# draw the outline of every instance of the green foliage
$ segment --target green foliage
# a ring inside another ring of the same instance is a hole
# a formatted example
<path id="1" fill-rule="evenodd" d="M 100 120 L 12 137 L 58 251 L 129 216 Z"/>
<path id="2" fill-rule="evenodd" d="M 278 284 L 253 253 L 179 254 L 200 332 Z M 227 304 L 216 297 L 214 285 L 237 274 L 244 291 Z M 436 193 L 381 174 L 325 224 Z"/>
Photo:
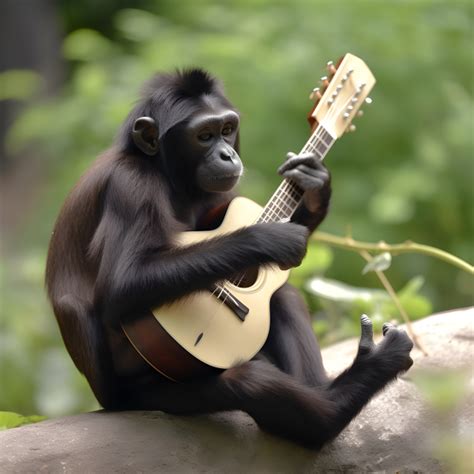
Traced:
<path id="1" fill-rule="evenodd" d="M 0 73 L 0 100 L 23 100 L 30 99 L 38 91 L 41 80 L 40 75 L 28 70 L 9 70 Z"/>
<path id="2" fill-rule="evenodd" d="M 434 425 L 430 442 L 432 451 L 443 460 L 449 467 L 449 472 L 464 473 L 472 471 L 472 433 L 468 427 L 462 429 L 458 420 L 460 407 L 469 405 L 468 401 L 470 394 L 471 375 L 468 370 L 441 370 L 434 368 L 430 369 L 415 369 L 411 372 L 410 379 L 417 387 L 433 411 L 437 421 Z"/>
<path id="3" fill-rule="evenodd" d="M 54 416 L 85 410 L 97 409 L 97 405 L 83 377 L 79 375 L 60 340 L 58 328 L 45 297 L 42 283 L 45 263 L 45 252 L 37 253 L 31 252 L 15 259 L 11 258 L 1 267 L 0 292 L 1 297 L 0 314 L 0 371 L 1 377 L 0 408 L 12 408 L 22 413 L 33 412 Z"/>
<path id="4" fill-rule="evenodd" d="M 12 412 L 0 411 L 0 431 L 3 430 L 20 426 L 27 424 L 34 423 L 45 420 L 47 418 L 43 416 L 34 415 L 30 416 L 25 416 Z"/>
<path id="5" fill-rule="evenodd" d="M 473 214 L 472 209 L 472 55 L 471 50 L 472 10 L 465 2 L 395 1 L 386 2 L 341 0 L 336 2 L 240 0 L 234 2 L 150 0 L 130 3 L 125 1 L 77 2 L 60 0 L 65 24 L 78 26 L 66 36 L 62 51 L 72 70 L 60 95 L 27 108 L 10 129 L 6 142 L 8 150 L 20 157 L 23 149 L 36 147 L 40 152 L 43 178 L 33 211 L 24 216 L 21 226 L 8 240 L 8 255 L 3 266 L 0 345 L 2 383 L 0 405 L 23 412 L 37 412 L 56 415 L 95 407 L 91 393 L 65 353 L 42 286 L 42 272 L 51 227 L 66 194 L 99 152 L 110 145 L 120 124 L 136 100 L 140 85 L 155 71 L 195 65 L 206 67 L 222 79 L 229 95 L 242 112 L 242 155 L 247 169 L 240 191 L 263 204 L 280 181 L 275 171 L 288 150 L 298 151 L 308 137 L 304 119 L 311 106 L 306 97 L 324 71 L 324 63 L 349 51 L 365 59 L 377 78 L 373 104 L 357 124 L 360 131 L 337 142 L 326 162 L 332 173 L 334 193 L 331 211 L 322 229 L 342 235 L 350 224 L 354 238 L 370 241 L 400 242 L 408 238 L 445 249 L 469 261 L 472 257 Z M 291 281 L 304 289 L 311 309 L 319 314 L 314 326 L 327 342 L 359 332 L 359 314 L 366 311 L 379 328 L 384 321 L 398 317 L 397 310 L 382 289 L 373 271 L 362 276 L 363 261 L 358 255 L 314 245 L 303 265 L 292 273 Z M 425 256 L 398 256 L 386 272 L 411 318 L 472 302 L 472 281 L 460 272 Z M 35 76 L 14 71 L 0 74 L 0 87 L 7 83 L 3 98 L 30 98 L 37 88 Z M 337 297 L 314 295 L 304 281 L 317 275 L 332 280 Z M 424 274 L 425 285 L 412 277 Z M 341 290 L 353 295 L 344 300 Z M 147 4 L 146 12 L 137 6 Z"/>
<path id="6" fill-rule="evenodd" d="M 308 246 L 307 253 L 302 263 L 299 267 L 292 269 L 290 276 L 289 282 L 294 285 L 301 288 L 309 278 L 317 274 L 323 274 L 330 267 L 333 260 L 333 252 L 328 246 L 316 244 L 314 242 L 310 242 Z"/>
<path id="7" fill-rule="evenodd" d="M 433 408 L 440 413 L 445 413 L 453 410 L 468 396 L 469 390 L 469 382 L 470 378 L 468 373 L 460 371 L 443 371 L 432 369 L 434 370 L 419 370 L 414 372 L 411 376 L 412 380 Z"/>
<path id="8" fill-rule="evenodd" d="M 90 29 L 80 29 L 71 33 L 65 40 L 63 46 L 63 53 L 65 58 L 71 60 L 89 61 L 94 60 L 99 60 L 104 58 L 111 53 L 112 45 L 110 41 L 108 40 L 98 32 Z"/>
<path id="9" fill-rule="evenodd" d="M 305 293 L 308 298 L 310 306 L 315 309 L 321 308 L 325 311 L 319 315 L 313 327 L 324 344 L 328 344 L 350 335 L 358 334 L 360 330 L 360 314 L 366 314 L 371 318 L 375 332 L 380 332 L 384 323 L 391 321 L 403 322 L 400 318 L 399 312 L 393 301 L 385 291 L 377 289 L 363 288 L 351 286 L 338 281 L 322 277 L 317 277 L 309 280 L 305 286 Z M 428 299 L 419 293 L 425 280 L 421 277 L 413 277 L 397 294 L 400 302 L 411 320 L 416 320 L 428 315 L 432 312 L 432 305 Z"/>

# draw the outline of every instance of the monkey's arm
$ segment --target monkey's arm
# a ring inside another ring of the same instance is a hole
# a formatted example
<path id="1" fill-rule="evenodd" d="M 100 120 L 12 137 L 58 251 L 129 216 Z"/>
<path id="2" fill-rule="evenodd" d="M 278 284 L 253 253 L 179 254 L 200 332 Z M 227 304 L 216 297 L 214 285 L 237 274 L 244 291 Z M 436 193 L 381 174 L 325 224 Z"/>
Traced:
<path id="1" fill-rule="evenodd" d="M 94 249 L 100 249 L 100 268 L 95 288 L 96 302 L 107 315 L 129 314 L 133 310 L 150 308 L 170 302 L 192 292 L 208 289 L 214 283 L 245 271 L 250 267 L 274 263 L 286 268 L 298 265 L 305 254 L 307 228 L 295 224 L 269 223 L 253 225 L 223 236 L 206 240 L 200 243 L 185 247 L 174 248 L 169 245 L 169 232 L 148 205 L 132 210 L 125 196 L 120 196 L 120 190 L 113 190 L 114 201 L 105 207 L 98 233 L 102 237 L 94 239 Z"/>
<path id="2" fill-rule="evenodd" d="M 215 282 L 229 278 L 233 275 L 243 272 L 250 267 L 276 262 L 284 266 L 296 266 L 303 256 L 307 232 L 299 226 L 292 225 L 289 229 L 281 230 L 282 224 L 256 225 L 255 228 L 245 228 L 228 235 L 207 240 L 190 246 L 166 250 L 149 248 L 143 248 L 132 257 L 127 250 L 120 256 L 112 279 L 114 283 L 113 287 L 114 299 L 121 300 L 134 301 L 134 305 L 160 305 L 174 300 L 192 292 L 207 289 Z M 295 243 L 294 234 L 291 241 L 288 234 L 294 232 L 300 235 L 300 241 Z"/>

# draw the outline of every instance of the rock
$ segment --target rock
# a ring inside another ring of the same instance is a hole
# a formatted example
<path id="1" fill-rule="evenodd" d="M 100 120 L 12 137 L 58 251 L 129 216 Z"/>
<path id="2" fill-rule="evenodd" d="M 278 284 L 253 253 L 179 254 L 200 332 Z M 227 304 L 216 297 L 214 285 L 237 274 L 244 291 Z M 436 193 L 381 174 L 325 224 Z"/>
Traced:
<path id="1" fill-rule="evenodd" d="M 412 325 L 430 356 L 425 356 L 417 350 L 413 350 L 414 366 L 408 373 L 377 396 L 335 441 L 318 453 L 300 447 L 261 432 L 250 417 L 241 412 L 225 413 L 210 416 L 176 417 L 157 412 L 90 413 L 56 419 L 0 432 L 0 469 L 1 473 L 146 473 L 150 472 L 173 473 L 359 473 L 363 472 L 438 473 L 447 470 L 437 454 L 430 451 L 430 442 L 435 434 L 448 425 L 456 436 L 472 437 L 472 392 L 448 421 L 431 408 L 411 379 L 418 369 L 456 369 L 470 366 L 472 375 L 473 308 L 438 314 L 417 322 Z M 347 367 L 355 355 L 358 340 L 353 339 L 335 345 L 322 352 L 329 373 L 336 373 Z"/>

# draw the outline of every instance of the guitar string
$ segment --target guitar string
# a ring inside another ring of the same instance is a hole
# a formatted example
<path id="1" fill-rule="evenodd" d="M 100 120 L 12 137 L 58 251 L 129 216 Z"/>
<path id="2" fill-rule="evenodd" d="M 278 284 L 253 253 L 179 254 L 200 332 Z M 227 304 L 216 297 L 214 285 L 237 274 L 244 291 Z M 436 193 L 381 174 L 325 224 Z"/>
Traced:
<path id="1" fill-rule="evenodd" d="M 277 221 L 289 217 L 301 198 L 302 194 L 296 186 L 290 180 L 286 180 L 270 200 L 264 211 L 258 221 L 263 222 Z M 310 138 L 305 146 L 303 147 L 302 152 L 310 150 L 314 151 L 320 160 L 322 160 L 331 143 L 326 143 L 325 138 L 331 135 L 325 130 L 323 126 L 319 126 L 315 133 Z M 231 283 L 239 287 L 246 273 L 245 271 L 236 282 L 237 279 L 231 280 Z M 293 208 L 283 200 L 283 194 L 287 200 L 289 197 L 294 203 Z M 323 152 L 316 147 L 324 142 L 325 148 Z M 285 210 L 282 205 L 287 209 Z"/>
<path id="2" fill-rule="evenodd" d="M 290 180 L 285 179 L 284 184 L 279 187 L 267 204 L 264 211 L 257 222 L 270 222 L 271 220 L 276 221 L 281 220 L 285 215 L 284 219 L 292 215 L 291 208 L 289 205 L 290 212 L 287 216 L 278 203 L 279 200 L 284 203 L 282 195 L 292 196 L 291 197 L 297 205 L 302 195 Z M 314 143 L 323 136 L 325 130 L 323 126 L 318 126 L 317 130 L 312 135 L 303 148 L 302 152 L 313 147 Z M 238 287 L 247 273 L 244 272 L 237 281 L 234 280 L 230 281 Z M 270 209 L 270 213 L 266 215 L 266 209 Z M 279 188 L 281 192 L 277 192 Z"/>
<path id="3" fill-rule="evenodd" d="M 216 291 L 220 290 L 218 297 L 219 298 L 221 297 L 223 292 L 227 290 L 228 291 L 225 287 L 225 282 L 224 284 L 218 285 L 217 286 L 215 290 L 213 290 L 212 294 L 216 294 Z M 244 277 L 245 277 L 245 272 L 240 278 L 237 282 L 237 277 L 233 280 L 229 281 L 232 283 L 237 285 L 238 286 L 241 282 Z M 285 190 L 290 187 L 290 183 L 286 182 L 280 190 L 280 194 L 282 194 L 287 191 Z M 224 298 L 224 301 L 222 301 L 222 304 L 224 304 L 226 300 Z M 278 217 L 277 213 L 275 215 Z M 264 222 L 268 222 L 266 221 L 261 221 Z"/>
<path id="4" fill-rule="evenodd" d="M 285 214 L 283 210 L 277 203 L 278 199 L 281 200 L 283 195 L 291 196 L 297 203 L 301 196 L 301 192 L 296 188 L 295 184 L 285 179 L 283 184 L 278 188 L 270 199 L 262 214 L 259 218 L 257 222 L 269 222 L 272 220 L 280 220 Z M 302 152 L 310 150 L 316 153 L 319 159 L 323 160 L 328 150 L 334 141 L 321 122 L 317 128 L 303 148 Z M 213 293 L 220 288 L 219 298 L 223 292 L 227 290 L 224 283 L 216 288 Z M 238 280 L 231 280 L 231 283 L 239 285 L 245 276 L 245 272 Z M 337 112 L 335 108 L 326 115 L 326 121 Z M 324 151 L 318 149 L 318 146 L 324 144 Z M 353 98 L 350 96 L 347 103 Z M 226 300 L 225 296 L 222 305 Z M 329 138 L 329 144 L 327 141 Z"/>
<path id="5" fill-rule="evenodd" d="M 285 179 L 283 183 L 277 189 L 270 199 L 263 212 L 256 222 L 268 222 L 267 218 L 278 220 L 287 214 L 285 212 L 278 203 L 279 200 L 284 203 L 283 196 L 291 198 L 294 202 L 293 207 L 301 199 L 302 193 L 295 184 Z M 322 161 L 335 140 L 324 127 L 323 123 L 320 123 L 315 131 L 305 145 L 300 153 L 310 150 L 315 152 L 320 160 Z M 227 291 L 226 295 L 223 299 L 220 306 L 224 305 L 227 299 L 231 297 L 229 290 L 225 286 L 224 282 L 220 288 L 219 299 L 223 292 Z M 217 315 L 217 310 L 208 320 L 206 325 L 196 340 L 196 344 L 205 332 Z M 335 114 L 335 109 L 333 108 L 333 113 L 329 112 L 325 119 L 328 120 L 330 116 Z M 245 272 L 236 284 L 239 285 L 244 277 Z M 219 287 L 216 283 L 216 289 L 212 291 L 213 295 Z M 284 205 L 290 209 L 289 215 L 291 215 L 291 206 Z M 319 145 L 323 145 L 323 150 L 318 149 Z M 351 96 L 347 103 L 353 98 Z M 270 212 L 266 212 L 269 208 Z M 329 142 L 325 141 L 329 139 Z"/>
<path id="6" fill-rule="evenodd" d="M 284 180 L 284 184 L 279 187 L 270 200 L 264 211 L 258 220 L 258 222 L 264 222 L 277 221 L 290 216 L 297 204 L 298 204 L 302 194 L 290 180 Z M 322 140 L 326 131 L 321 125 L 310 138 L 305 146 L 303 147 L 302 152 L 310 150 L 317 151 L 316 146 Z M 230 281 L 238 287 L 247 273 L 245 271 L 240 277 Z M 286 198 L 290 197 L 294 203 L 293 208 L 285 203 L 283 196 Z M 280 203 L 282 203 L 289 209 L 285 212 Z M 319 151 L 318 152 L 318 157 L 321 158 Z"/>
<path id="7" fill-rule="evenodd" d="M 328 151 L 333 144 L 335 140 L 329 132 L 324 128 L 324 121 L 318 125 L 316 130 L 312 135 L 301 151 L 304 152 L 308 149 L 317 153 L 320 160 L 323 161 Z M 280 185 L 270 199 L 263 212 L 257 221 L 258 222 L 270 222 L 265 220 L 268 217 L 272 218 L 276 217 L 277 221 L 281 216 L 273 209 L 274 205 L 274 196 L 281 197 L 281 194 L 287 193 L 291 195 L 293 192 L 295 197 L 300 198 L 302 194 L 298 191 L 296 186 L 288 180 L 284 180 L 285 182 Z M 223 299 L 220 306 L 224 305 L 230 294 L 229 290 L 225 286 L 225 282 L 221 286 L 219 297 L 222 296 L 223 291 L 227 291 L 227 295 Z M 325 116 L 325 121 L 326 121 L 336 114 L 336 107 Z M 345 104 L 339 109 L 338 114 L 342 110 L 344 110 L 354 96 L 352 95 L 347 100 Z M 215 312 L 206 325 L 206 329 L 217 314 Z M 323 143 L 325 149 L 322 153 L 317 147 Z M 245 276 L 245 271 L 237 283 L 237 287 Z M 266 210 L 270 207 L 270 213 L 265 217 Z M 236 284 L 235 279 L 231 283 Z M 329 143 L 325 141 L 329 138 Z M 212 293 L 214 294 L 215 290 Z"/>
<path id="8" fill-rule="evenodd" d="M 275 198 L 280 199 L 285 194 L 290 196 L 297 204 L 303 193 L 298 191 L 295 185 L 289 180 L 285 179 L 283 183 L 276 190 L 266 206 L 264 211 L 256 222 L 268 222 L 272 219 L 276 220 L 280 220 L 280 216 L 278 212 L 282 209 L 277 205 L 278 211 L 274 210 Z M 316 147 L 324 141 L 325 149 L 326 153 L 330 146 L 324 139 L 324 135 L 329 135 L 322 125 L 319 125 L 315 132 L 310 138 L 301 151 L 304 152 L 310 150 L 317 152 L 320 154 Z M 221 301 L 220 307 L 224 305 L 230 296 L 229 290 L 224 283 L 220 284 L 216 284 L 216 288 L 212 291 L 212 295 L 218 294 L 217 298 Z M 209 319 L 201 334 L 205 332 L 215 318 L 217 310 Z M 244 272 L 237 281 L 237 278 L 230 282 L 239 287 L 246 273 Z M 223 292 L 228 293 L 221 299 Z M 270 212 L 266 214 L 267 209 L 270 209 Z M 323 157 L 318 156 L 320 160 Z"/>
<path id="9" fill-rule="evenodd" d="M 296 201 L 301 197 L 301 192 L 296 187 L 294 183 L 290 183 L 287 187 L 288 181 L 287 182 L 280 191 L 280 187 L 270 199 L 269 203 L 266 207 L 260 218 L 262 222 L 267 222 L 266 218 L 274 219 L 276 217 L 277 220 L 285 215 L 285 211 L 278 205 L 278 200 L 283 202 L 282 195 L 286 193 L 289 196 Z M 302 152 L 309 150 L 314 151 L 322 162 L 323 161 L 329 149 L 335 141 L 331 134 L 325 129 L 323 121 L 318 127 L 314 134 L 310 138 L 302 150 Z M 351 95 L 342 106 L 332 108 L 327 114 L 324 121 L 331 119 L 335 115 L 343 111 L 355 96 Z M 323 150 L 319 149 L 320 145 L 324 145 Z M 280 217 L 279 212 L 283 212 Z M 270 209 L 268 213 L 266 209 Z M 281 192 L 283 190 L 286 192 Z"/>
<path id="10" fill-rule="evenodd" d="M 275 198 L 275 195 L 279 196 L 287 192 L 287 190 L 291 187 L 291 183 L 287 180 L 285 180 L 284 184 L 283 182 L 274 194 Z M 222 293 L 226 290 L 225 283 L 221 285 L 216 285 L 216 289 L 213 290 L 212 294 L 214 294 L 220 290 L 218 297 L 219 299 L 222 295 Z M 237 282 L 237 277 L 235 280 L 231 280 L 231 283 L 239 285 L 245 275 L 244 273 Z M 264 218 L 261 222 L 266 222 L 264 215 L 265 210 L 259 218 L 258 221 L 264 217 Z M 279 215 L 275 214 L 276 218 Z M 225 303 L 225 299 L 222 303 L 223 304 Z M 269 200 L 272 201 L 272 198 Z M 274 213 L 274 211 L 271 212 Z"/>
<path id="11" fill-rule="evenodd" d="M 270 199 L 263 212 L 257 221 L 268 222 L 266 219 L 275 218 L 277 220 L 286 213 L 277 202 L 279 200 L 284 203 L 282 196 L 289 197 L 297 204 L 299 199 L 301 199 L 302 194 L 295 184 L 285 179 L 283 183 L 279 186 Z M 333 144 L 335 140 L 329 132 L 324 128 L 324 122 L 321 122 L 315 131 L 305 145 L 300 153 L 310 150 L 315 152 L 320 160 L 323 161 L 328 151 Z M 217 310 L 209 319 L 203 330 L 198 337 L 195 344 L 197 343 L 215 318 L 217 314 Z M 223 283 L 220 291 L 219 298 L 223 291 L 228 291 L 220 306 L 224 305 L 228 297 L 231 298 L 230 292 L 225 287 L 225 283 Z M 325 122 L 332 116 L 336 114 L 336 108 L 333 107 L 328 113 L 325 118 Z M 340 110 L 344 109 L 354 96 L 351 96 Z M 237 284 L 240 284 L 245 274 L 244 273 Z M 216 284 L 216 288 L 212 293 L 213 295 L 220 285 Z M 288 204 L 284 207 L 289 207 L 291 216 L 291 208 Z M 273 209 L 276 203 L 277 210 Z M 322 145 L 323 150 L 318 149 Z M 279 212 L 283 212 L 280 217 Z M 270 209 L 269 213 L 265 212 Z"/>

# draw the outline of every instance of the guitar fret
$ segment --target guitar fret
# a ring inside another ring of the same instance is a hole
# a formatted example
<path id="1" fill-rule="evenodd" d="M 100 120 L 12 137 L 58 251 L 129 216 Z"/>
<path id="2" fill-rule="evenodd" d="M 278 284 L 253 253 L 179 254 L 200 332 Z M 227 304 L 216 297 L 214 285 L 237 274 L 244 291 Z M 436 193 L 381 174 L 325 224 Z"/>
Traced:
<path id="1" fill-rule="evenodd" d="M 332 136 L 326 131 L 324 131 L 322 138 L 324 141 L 326 145 L 330 146 L 332 144 L 333 140 Z"/>
<path id="2" fill-rule="evenodd" d="M 277 206 L 284 212 L 292 211 L 291 210 L 291 206 L 284 201 L 281 197 L 278 197 L 276 201 L 275 201 Z M 294 200 L 291 198 L 290 198 L 290 199 Z"/>

